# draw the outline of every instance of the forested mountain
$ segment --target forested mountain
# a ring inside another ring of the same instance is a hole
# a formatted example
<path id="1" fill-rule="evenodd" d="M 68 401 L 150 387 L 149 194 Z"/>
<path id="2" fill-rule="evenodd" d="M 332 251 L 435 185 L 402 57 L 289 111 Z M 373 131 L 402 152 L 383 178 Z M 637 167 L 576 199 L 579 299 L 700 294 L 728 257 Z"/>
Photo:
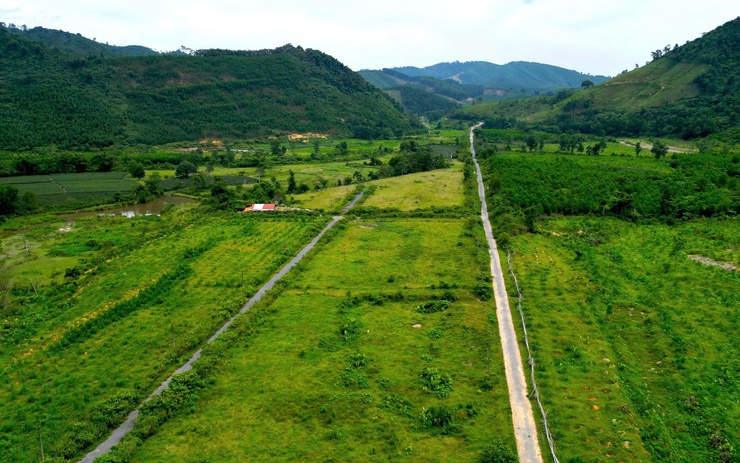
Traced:
<path id="1" fill-rule="evenodd" d="M 524 91 L 528 92 L 553 90 L 565 88 L 579 88 L 584 80 L 590 80 L 596 84 L 608 79 L 604 76 L 594 76 L 555 66 L 545 64 L 519 61 L 500 65 L 482 61 L 462 62 L 440 63 L 423 68 L 411 67 L 392 68 L 393 70 L 410 76 L 426 76 L 441 79 L 452 79 L 460 83 L 470 85 L 479 85 L 490 88 L 514 91 Z"/>
<path id="2" fill-rule="evenodd" d="M 740 139 L 738 112 L 740 111 L 740 18 L 736 18 L 699 38 L 682 46 L 677 45 L 652 52 L 653 61 L 642 67 L 622 74 L 600 85 L 570 95 L 562 93 L 553 98 L 542 98 L 537 101 L 520 104 L 515 102 L 484 104 L 462 110 L 455 117 L 466 119 L 487 118 L 494 126 L 505 127 L 517 124 L 556 132 L 571 131 L 604 135 L 643 135 L 681 137 L 686 139 L 713 135 L 734 140 Z M 527 111 L 522 110 L 521 106 L 527 106 Z"/>
<path id="3" fill-rule="evenodd" d="M 377 70 L 364 70 L 359 72 L 368 82 L 398 98 L 410 112 L 432 118 L 437 118 L 455 108 L 454 102 L 465 103 L 529 97 L 543 93 L 554 94 L 555 91 L 566 88 L 579 88 L 586 79 L 597 85 L 608 78 L 601 76 L 592 76 L 554 66 L 536 63 L 516 62 L 500 65 L 484 62 L 442 63 L 424 68 L 406 67 Z"/>
<path id="4" fill-rule="evenodd" d="M 99 55 L 84 57 L 70 55 L 0 27 L 0 140 L 0 148 L 13 150 L 52 145 L 64 149 L 106 146 L 117 143 L 157 144 L 210 137 L 249 138 L 284 132 L 320 132 L 367 138 L 398 136 L 416 130 L 418 126 L 393 99 L 379 91 L 337 60 L 319 51 L 289 45 L 273 50 L 249 51 L 203 50 L 192 55 L 155 55 L 106 58 Z"/>
<path id="5" fill-rule="evenodd" d="M 86 58 L 91 56 L 104 57 L 154 55 L 159 53 L 147 47 L 137 45 L 123 46 L 117 46 L 100 43 L 82 36 L 79 33 L 75 34 L 59 30 L 48 29 L 43 27 L 34 27 L 29 29 L 24 26 L 18 27 L 13 25 L 9 25 L 8 30 L 30 40 L 38 42 L 49 47 L 56 48 L 66 53 Z"/>

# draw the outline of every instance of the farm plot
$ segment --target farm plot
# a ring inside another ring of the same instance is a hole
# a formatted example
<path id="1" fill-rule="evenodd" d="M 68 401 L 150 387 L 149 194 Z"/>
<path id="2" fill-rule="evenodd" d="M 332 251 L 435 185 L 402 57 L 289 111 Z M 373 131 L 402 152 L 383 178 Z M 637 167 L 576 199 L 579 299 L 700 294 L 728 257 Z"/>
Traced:
<path id="1" fill-rule="evenodd" d="M 664 225 L 636 225 L 617 220 L 575 217 L 547 221 L 541 225 L 543 233 L 519 235 L 511 240 L 513 266 L 524 294 L 523 304 L 537 367 L 537 378 L 560 461 L 652 461 L 656 462 L 733 461 L 740 437 L 740 396 L 737 379 L 740 375 L 739 339 L 740 273 L 689 259 L 696 255 L 737 266 L 740 261 L 740 224 L 737 219 L 693 221 L 672 227 Z"/>
<path id="2" fill-rule="evenodd" d="M 264 324 L 232 346 L 189 411 L 169 420 L 140 447 L 133 460 L 139 462 L 166 461 L 361 461 L 397 459 L 405 461 L 477 461 L 484 450 L 497 440 L 504 454 L 514 452 L 511 418 L 492 301 L 480 301 L 481 288 L 491 288 L 486 280 L 487 251 L 476 247 L 476 237 L 482 233 L 476 220 L 367 220 L 342 223 L 338 235 L 292 277 L 286 290 L 268 307 L 261 308 L 251 316 L 267 313 Z"/>
<path id="3" fill-rule="evenodd" d="M 30 284 L 2 288 L 4 300 L 0 357 L 4 375 L 0 379 L 0 421 L 3 425 L 0 455 L 5 461 L 36 461 L 38 456 L 37 426 L 41 426 L 46 456 L 73 458 L 104 436 L 175 367 L 246 301 L 250 294 L 323 226 L 327 219 L 309 216 L 204 216 L 201 212 L 184 210 L 157 217 L 124 218 L 96 217 L 77 219 L 71 230 L 48 232 L 59 224 L 49 224 L 27 237 L 34 245 L 26 259 L 23 253 L 2 270 L 11 282 L 20 270 L 45 265 L 49 258 L 63 256 L 78 264 L 62 279 L 49 279 L 34 286 Z M 16 235 L 10 234 L 3 242 L 3 247 Z"/>
<path id="4" fill-rule="evenodd" d="M 366 182 L 367 186 L 376 186 L 375 191 L 364 201 L 363 206 L 381 209 L 395 209 L 406 211 L 436 207 L 458 207 L 463 205 L 465 200 L 463 182 L 462 163 L 455 162 L 450 168 L 418 173 Z M 295 195 L 294 198 L 300 207 L 329 210 L 334 210 L 351 191 L 349 187 L 343 186 Z"/>
<path id="5" fill-rule="evenodd" d="M 40 205 L 61 204 L 86 200 L 91 197 L 97 199 L 112 197 L 115 193 L 130 194 L 138 184 L 134 179 L 124 177 L 128 174 L 121 172 L 110 172 L 108 173 L 60 174 L 0 178 L 0 183 L 16 186 L 21 194 L 26 191 L 32 191 Z"/>

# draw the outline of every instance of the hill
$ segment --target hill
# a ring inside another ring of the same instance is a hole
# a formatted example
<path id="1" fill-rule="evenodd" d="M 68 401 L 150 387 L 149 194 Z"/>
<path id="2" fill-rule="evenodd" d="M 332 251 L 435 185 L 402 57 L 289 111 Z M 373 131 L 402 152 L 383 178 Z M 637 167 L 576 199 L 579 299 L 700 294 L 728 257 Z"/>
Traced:
<path id="1" fill-rule="evenodd" d="M 737 139 L 737 133 L 740 87 L 740 17 L 686 44 L 653 52 L 653 61 L 642 67 L 622 74 L 600 85 L 570 95 L 560 94 L 553 98 L 541 98 L 538 104 L 526 103 L 533 111 L 525 111 L 517 104 L 486 104 L 463 110 L 454 117 L 466 119 L 485 117 L 508 120 L 550 131 L 574 131 L 604 135 L 643 135 L 680 137 L 688 139 L 716 134 L 722 137 Z"/>
<path id="2" fill-rule="evenodd" d="M 98 56 L 104 57 L 155 55 L 160 53 L 147 47 L 137 45 L 121 46 L 117 46 L 100 43 L 82 36 L 79 33 L 75 34 L 59 30 L 48 29 L 43 27 L 36 27 L 29 29 L 25 28 L 9 27 L 8 30 L 30 40 L 41 43 L 46 46 L 56 48 L 66 53 L 82 57 Z"/>
<path id="3" fill-rule="evenodd" d="M 319 51 L 289 45 L 273 50 L 250 51 L 202 50 L 192 55 L 162 55 L 107 57 L 96 55 L 86 57 L 74 56 L 0 27 L 0 79 L 4 84 L 0 99 L 0 149 L 15 150 L 54 145 L 61 149 L 98 147 L 121 143 L 159 144 L 176 141 L 207 138 L 251 138 L 287 132 L 317 132 L 366 138 L 399 136 L 417 130 L 415 123 L 395 101 L 367 83 L 358 75 L 332 57 Z"/>

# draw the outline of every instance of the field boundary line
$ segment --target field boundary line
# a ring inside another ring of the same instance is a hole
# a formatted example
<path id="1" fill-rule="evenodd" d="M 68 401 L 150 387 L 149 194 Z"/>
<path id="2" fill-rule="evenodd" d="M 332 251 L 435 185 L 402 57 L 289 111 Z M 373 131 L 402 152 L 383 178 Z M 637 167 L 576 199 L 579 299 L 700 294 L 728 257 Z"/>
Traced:
<path id="1" fill-rule="evenodd" d="M 510 310 L 501 264 L 488 213 L 484 186 L 480 167 L 475 156 L 474 137 L 474 131 L 483 125 L 482 122 L 470 128 L 470 152 L 475 165 L 479 196 L 481 203 L 481 218 L 489 250 L 491 275 L 496 307 L 496 311 L 508 390 L 518 457 L 521 463 L 543 463 L 543 459 L 537 436 L 538 431 L 531 403 L 527 394 L 527 387 L 519 345 Z"/>
<path id="2" fill-rule="evenodd" d="M 214 341 L 229 328 L 238 317 L 248 311 L 284 276 L 304 258 L 314 247 L 327 231 L 334 227 L 364 195 L 364 189 L 341 211 L 340 215 L 332 217 L 332 219 L 298 254 L 255 293 L 240 310 L 237 314 L 233 316 L 206 341 L 207 344 Z M 112 432 L 110 436 L 77 463 L 93 463 L 95 459 L 110 452 L 113 446 L 117 445 L 134 427 L 139 414 L 140 405 L 129 414 L 124 422 Z M 191 357 L 188 361 L 177 369 L 150 395 L 143 402 L 148 402 L 168 388 L 170 383 L 175 375 L 186 372 L 192 369 L 194 363 L 200 358 L 203 349 L 201 346 Z"/>
<path id="3" fill-rule="evenodd" d="M 548 444 L 554 463 L 560 463 L 555 452 L 553 438 L 551 434 L 547 420 L 547 414 L 540 399 L 539 391 L 535 377 L 535 363 L 530 346 L 527 329 L 522 307 L 522 301 L 523 297 L 515 274 L 511 265 L 511 251 L 507 251 L 507 263 L 511 276 L 513 277 L 518 296 L 518 302 L 517 306 L 523 329 L 524 339 L 528 354 L 528 361 L 530 368 L 532 387 L 532 394 L 535 398 L 538 404 L 542 417 L 543 426 Z"/>

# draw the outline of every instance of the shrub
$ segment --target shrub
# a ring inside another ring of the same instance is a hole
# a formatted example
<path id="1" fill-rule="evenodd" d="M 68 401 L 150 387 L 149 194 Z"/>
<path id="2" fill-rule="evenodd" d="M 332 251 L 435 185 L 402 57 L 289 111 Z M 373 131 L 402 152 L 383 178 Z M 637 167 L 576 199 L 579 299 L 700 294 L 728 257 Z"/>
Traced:
<path id="1" fill-rule="evenodd" d="M 439 398 L 444 398 L 453 390 L 452 380 L 449 374 L 440 372 L 433 368 L 426 367 L 420 374 L 420 383 L 424 391 L 433 394 Z"/>
<path id="2" fill-rule="evenodd" d="M 481 463 L 518 463 L 518 456 L 506 445 L 500 441 L 495 441 L 484 450 L 483 451 L 480 460 Z"/>
<path id="3" fill-rule="evenodd" d="M 473 291 L 475 295 L 483 301 L 489 301 L 493 296 L 493 291 L 490 283 L 478 282 L 475 286 Z"/>
<path id="4" fill-rule="evenodd" d="M 453 416 L 454 410 L 444 406 L 431 406 L 427 408 L 423 408 L 420 417 L 423 427 L 437 433 L 445 435 L 454 432 L 456 429 Z"/>
<path id="5" fill-rule="evenodd" d="M 451 304 L 450 300 L 446 300 L 442 299 L 444 300 L 433 301 L 422 304 L 416 307 L 416 312 L 427 314 L 440 312 L 446 310 Z"/>

